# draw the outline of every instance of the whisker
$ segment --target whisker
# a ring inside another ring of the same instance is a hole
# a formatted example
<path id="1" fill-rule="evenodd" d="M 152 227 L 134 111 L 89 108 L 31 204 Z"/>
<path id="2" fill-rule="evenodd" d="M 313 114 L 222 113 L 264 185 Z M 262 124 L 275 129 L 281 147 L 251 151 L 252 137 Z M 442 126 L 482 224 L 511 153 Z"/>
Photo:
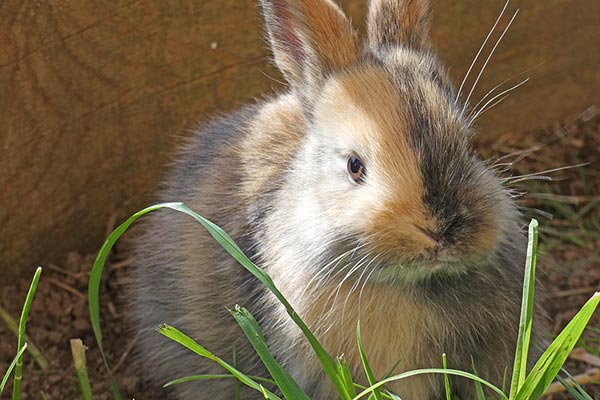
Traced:
<path id="1" fill-rule="evenodd" d="M 329 315 L 335 311 L 335 305 L 337 301 L 339 294 L 344 282 L 357 270 L 364 264 L 364 260 L 368 258 L 369 254 L 367 254 L 353 266 L 332 292 L 327 298 L 324 303 L 325 307 L 327 305 L 335 293 L 335 296 L 332 301 L 328 311 L 320 313 L 323 315 L 323 320 L 327 320 Z M 324 334 L 331 329 L 333 322 L 321 333 L 321 327 L 317 328 L 314 333 Z M 352 264 L 348 264 L 342 269 L 345 269 Z"/>
<path id="2" fill-rule="evenodd" d="M 485 112 L 499 104 L 507 98 L 510 95 L 506 94 L 486 109 L 481 110 L 483 111 L 477 113 L 468 123 L 469 125 L 473 124 L 478 117 Z"/>
<path id="3" fill-rule="evenodd" d="M 379 256 L 379 255 L 374 256 L 365 267 L 364 270 L 359 277 L 359 279 L 353 285 L 350 290 L 350 293 L 355 289 L 357 288 L 359 284 L 361 279 L 364 274 L 372 264 Z"/>
<path id="4" fill-rule="evenodd" d="M 496 49 L 500 43 L 515 19 L 519 12 L 518 8 L 510 20 L 489 54 L 480 71 L 465 101 L 465 107 L 467 106 L 470 99 L 480 79 L 488 64 Z"/>
<path id="5" fill-rule="evenodd" d="M 568 204 L 575 205 L 579 205 L 583 203 L 590 202 L 595 202 L 600 201 L 600 196 L 582 196 L 564 195 L 549 193 L 528 193 L 529 197 L 534 199 L 547 200 Z"/>
<path id="6" fill-rule="evenodd" d="M 508 182 L 511 184 L 513 184 L 525 181 L 541 180 L 542 181 L 549 181 L 551 182 L 559 180 L 559 179 L 551 177 L 544 175 L 529 175 L 521 178 L 517 178 Z"/>
<path id="7" fill-rule="evenodd" d="M 490 165 L 489 168 L 495 172 L 496 172 L 498 176 L 503 176 L 510 173 L 512 170 L 512 163 L 501 163 L 503 164 L 494 165 Z"/>
<path id="8" fill-rule="evenodd" d="M 514 90 L 528 82 L 531 79 L 528 77 L 519 83 L 497 94 L 490 99 L 482 106 L 480 110 L 476 111 L 475 107 L 472 112 L 469 116 L 470 121 L 469 124 L 470 124 L 474 121 L 482 114 L 493 107 L 498 104 L 505 99 L 508 95 L 508 93 Z M 485 109 L 488 105 L 501 96 L 503 96 L 500 100 L 493 104 L 489 108 Z"/>
<path id="9" fill-rule="evenodd" d="M 336 287 L 337 288 L 334 300 L 333 301 L 332 308 L 334 304 L 335 305 L 341 289 L 346 280 L 363 265 L 366 259 L 368 258 L 369 254 L 367 254 L 356 263 L 345 276 Z"/>
<path id="10" fill-rule="evenodd" d="M 330 279 L 330 280 L 336 277 L 350 266 L 350 261 L 355 255 L 358 250 L 363 248 L 367 245 L 367 241 L 370 237 L 370 236 L 365 239 L 364 238 L 364 243 L 354 248 L 353 252 L 350 258 L 345 266 L 336 271 L 335 270 L 335 268 L 331 268 L 329 273 L 325 276 L 321 278 L 321 280 Z M 332 276 L 331 274 L 334 270 L 335 272 Z M 339 264 L 336 264 L 336 268 L 337 266 Z"/>
<path id="11" fill-rule="evenodd" d="M 513 75 L 510 77 L 504 80 L 495 86 L 484 95 L 475 106 L 472 107 L 473 110 L 477 109 L 480 104 L 490 95 L 497 89 L 503 85 L 516 78 L 522 75 L 530 72 L 538 68 L 546 63 L 546 61 L 542 61 L 536 65 L 523 71 Z"/>
<path id="12" fill-rule="evenodd" d="M 533 147 L 508 154 L 497 159 L 496 162 L 506 158 L 518 155 L 516 159 L 511 162 L 515 165 L 532 154 L 555 142 L 560 140 L 571 133 L 583 123 L 587 121 L 589 116 L 592 118 L 598 115 L 597 108 L 593 105 L 579 115 L 572 124 L 557 129 L 554 135 L 550 136 L 537 145 Z"/>
<path id="13" fill-rule="evenodd" d="M 257 68 L 259 72 L 267 78 L 274 82 L 279 84 L 285 87 L 288 84 L 284 82 L 273 77 L 265 72 L 260 68 Z"/>
<path id="14" fill-rule="evenodd" d="M 508 168 L 510 169 L 514 164 L 513 162 L 509 162 L 501 163 L 493 162 L 495 163 L 491 166 L 494 168 L 500 168 L 505 167 L 503 168 Z"/>
<path id="15" fill-rule="evenodd" d="M 359 306 L 358 314 L 359 320 L 361 316 L 362 309 L 361 304 L 362 306 L 362 297 L 364 289 L 369 280 L 369 279 L 373 273 L 377 270 L 378 270 L 378 264 L 374 264 L 370 272 L 365 279 L 359 293 L 358 302 L 358 308 Z"/>
<path id="16" fill-rule="evenodd" d="M 326 311 L 327 306 L 334 295 L 334 293 L 338 293 L 344 280 L 355 271 L 356 266 L 364 260 L 369 255 L 366 255 L 360 259 L 357 263 L 353 264 L 349 263 L 346 264 L 332 275 L 330 280 L 331 280 L 343 272 L 350 268 L 350 269 L 346 274 L 343 280 L 339 282 L 329 294 L 323 303 L 323 308 L 320 313 L 323 317 L 323 319 L 326 319 L 333 309 L 333 307 L 335 304 L 335 299 L 331 304 L 328 311 Z"/>
<path id="17" fill-rule="evenodd" d="M 554 216 L 550 213 L 536 208 L 523 206 L 519 206 L 518 209 L 521 210 L 529 210 L 536 214 L 537 214 L 549 220 L 552 220 Z"/>
<path id="18" fill-rule="evenodd" d="M 495 86 L 484 95 L 472 108 L 473 111 L 468 115 L 472 115 L 474 110 L 476 110 L 481 103 L 491 94 L 497 89 L 503 85 L 507 82 L 513 78 L 510 78 L 503 81 Z"/>
<path id="19" fill-rule="evenodd" d="M 379 255 L 377 255 L 371 259 L 363 269 L 363 272 L 361 273 L 359 277 L 350 289 L 346 297 L 342 310 L 342 319 L 343 321 L 347 302 L 348 302 L 349 298 L 354 290 L 357 289 L 360 284 L 360 282 L 362 278 L 369 269 L 373 262 L 377 259 Z"/>
<path id="20" fill-rule="evenodd" d="M 543 176 L 540 174 L 545 174 L 562 171 L 581 167 L 589 165 L 591 163 L 587 162 L 578 164 L 559 167 L 538 172 L 534 173 L 511 177 L 504 178 L 503 181 L 507 181 L 512 182 L 526 178 L 530 177 L 541 178 L 547 180 L 551 180 L 550 177 Z"/>
<path id="21" fill-rule="evenodd" d="M 365 246 L 365 243 L 361 244 L 360 242 L 356 247 L 350 249 L 326 264 L 319 269 L 305 286 L 302 292 L 301 297 L 303 297 L 310 286 L 316 279 L 319 279 L 319 283 L 321 280 L 321 278 L 327 278 L 336 268 L 342 260 L 345 257 L 350 254 L 350 259 L 353 257 L 357 250 Z M 325 271 L 325 276 L 320 276 L 324 273 Z M 330 267 L 335 263 L 335 264 L 331 269 Z M 320 285 L 315 285 L 316 288 Z"/>
<path id="22" fill-rule="evenodd" d="M 511 169 L 518 163 L 532 154 L 541 149 L 541 146 L 534 146 L 534 147 L 516 151 L 512 152 L 513 153 L 506 154 L 497 158 L 492 165 L 494 166 L 496 165 L 505 166 Z M 516 157 L 515 159 L 509 162 L 501 163 L 498 162 L 512 157 Z"/>
<path id="23" fill-rule="evenodd" d="M 498 23 L 502 17 L 510 1 L 511 0 L 507 0 L 504 6 L 495 22 L 475 56 L 462 81 L 456 96 L 455 102 L 458 102 L 463 88 L 469 75 L 473 68 L 481 53 L 495 29 Z"/>

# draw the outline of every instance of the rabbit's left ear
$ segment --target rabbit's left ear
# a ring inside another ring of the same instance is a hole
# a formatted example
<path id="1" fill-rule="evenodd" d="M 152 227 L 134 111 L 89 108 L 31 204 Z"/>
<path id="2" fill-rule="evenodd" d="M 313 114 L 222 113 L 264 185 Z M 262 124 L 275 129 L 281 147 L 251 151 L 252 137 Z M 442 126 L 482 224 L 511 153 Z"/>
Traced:
<path id="1" fill-rule="evenodd" d="M 292 87 L 309 96 L 317 90 L 323 78 L 332 73 L 350 64 L 356 60 L 358 53 L 354 29 L 340 8 L 331 0 L 261 0 L 266 25 L 276 64 Z"/>
<path id="2" fill-rule="evenodd" d="M 383 49 L 391 47 L 402 46 L 417 49 L 427 48 L 430 46 L 429 27 L 429 0 L 370 0 L 369 11 L 367 26 L 369 46 L 374 49 Z"/>

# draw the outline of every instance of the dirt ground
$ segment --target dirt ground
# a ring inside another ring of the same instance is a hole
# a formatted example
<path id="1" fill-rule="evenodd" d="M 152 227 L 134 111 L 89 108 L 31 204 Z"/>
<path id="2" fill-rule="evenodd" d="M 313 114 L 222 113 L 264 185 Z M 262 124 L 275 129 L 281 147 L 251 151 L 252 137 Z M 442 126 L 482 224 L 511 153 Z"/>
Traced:
<path id="1" fill-rule="evenodd" d="M 530 193 L 520 200 L 526 218 L 534 216 L 539 219 L 541 227 L 539 275 L 546 293 L 543 305 L 550 319 L 548 337 L 552 338 L 600 286 L 600 113 L 592 108 L 575 121 L 534 132 L 508 133 L 499 138 L 487 138 L 483 135 L 478 140 L 484 154 L 493 158 L 504 157 L 498 162 L 514 162 L 506 167 L 515 176 L 586 162 L 588 166 L 548 173 L 555 181 L 532 181 L 512 182 L 513 187 Z M 87 356 L 91 384 L 96 399 L 111 399 L 110 388 L 89 322 L 87 303 L 87 282 L 94 256 L 71 252 L 63 266 L 45 265 L 27 326 L 30 338 L 49 362 L 49 368 L 43 372 L 28 353 L 25 358 L 23 399 L 75 399 L 81 397 L 72 363 L 69 340 L 80 337 L 88 347 Z M 128 398 L 157 399 L 162 397 L 157 388 L 148 389 L 140 379 L 140 367 L 130 357 L 135 338 L 127 334 L 122 303 L 124 288 L 120 283 L 131 261 L 118 247 L 105 271 L 101 294 L 104 340 L 109 353 L 109 359 L 123 394 Z M 594 317 L 580 344 L 588 354 L 588 362 L 570 360 L 565 367 L 574 375 L 599 367 L 600 359 L 589 356 L 600 353 L 600 310 Z M 26 277 L 15 285 L 0 288 L 0 304 L 17 320 L 31 277 Z M 0 320 L 0 372 L 4 371 L 15 354 L 16 337 Z M 600 385 L 587 385 L 586 389 L 595 398 L 600 399 Z M 558 394 L 554 399 L 569 398 Z M 128 216 L 118 215 L 119 222 Z M 548 219 L 547 213 L 554 214 L 553 219 Z"/>

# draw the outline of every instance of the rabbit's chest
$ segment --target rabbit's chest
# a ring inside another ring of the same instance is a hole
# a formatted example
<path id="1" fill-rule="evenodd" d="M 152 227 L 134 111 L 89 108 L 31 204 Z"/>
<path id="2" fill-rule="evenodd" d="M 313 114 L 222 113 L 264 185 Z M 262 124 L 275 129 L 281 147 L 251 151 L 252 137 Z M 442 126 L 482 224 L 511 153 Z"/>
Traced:
<path id="1" fill-rule="evenodd" d="M 356 338 L 357 325 L 360 321 L 362 343 L 372 369 L 377 376 L 383 377 L 397 364 L 396 372 L 409 368 L 422 367 L 430 361 L 430 352 L 436 352 L 448 333 L 446 324 L 436 311 L 416 302 L 410 297 L 402 295 L 395 289 L 383 286 L 362 287 L 362 293 L 350 285 L 340 288 L 334 304 L 327 311 L 327 303 L 322 304 L 326 311 L 313 315 L 307 314 L 308 324 L 317 327 L 316 334 L 326 349 L 335 355 L 345 354 L 351 366 L 362 366 Z"/>
<path id="2" fill-rule="evenodd" d="M 394 289 L 386 286 L 355 287 L 350 283 L 307 299 L 295 299 L 293 305 L 327 351 L 333 356 L 344 355 L 355 378 L 364 385 L 366 381 L 356 338 L 357 324 L 360 320 L 362 344 L 371 368 L 377 379 L 383 379 L 386 375 L 422 368 L 441 367 L 443 348 L 453 341 L 454 329 L 446 319 L 436 310 L 418 303 Z M 329 383 L 315 383 L 323 378 L 319 362 L 300 332 L 290 329 L 286 340 L 287 355 L 293 375 L 307 386 L 318 385 L 320 392 L 331 390 Z M 420 376 L 390 384 L 391 389 L 410 398 L 417 394 L 422 399 L 434 394 L 439 387 L 437 380 L 427 376 Z"/>

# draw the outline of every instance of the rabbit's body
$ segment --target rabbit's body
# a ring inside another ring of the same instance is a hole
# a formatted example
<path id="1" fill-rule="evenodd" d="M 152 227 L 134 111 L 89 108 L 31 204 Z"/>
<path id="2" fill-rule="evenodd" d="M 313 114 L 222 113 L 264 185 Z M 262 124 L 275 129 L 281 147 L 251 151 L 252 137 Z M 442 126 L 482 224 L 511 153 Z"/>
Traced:
<path id="1" fill-rule="evenodd" d="M 354 375 L 365 383 L 355 337 L 356 324 L 360 319 L 364 346 L 375 375 L 381 379 L 398 362 L 395 372 L 441 366 L 442 352 L 447 354 L 449 367 L 471 372 L 472 359 L 480 375 L 500 386 L 505 368 L 510 368 L 517 332 L 525 243 L 519 231 L 517 212 L 497 177 L 476 157 L 468 145 L 469 127 L 443 69 L 425 46 L 425 7 L 423 2 L 373 1 L 370 8 L 369 47 L 359 52 L 353 32 L 340 10 L 327 0 L 262 1 L 276 61 L 293 88 L 285 94 L 209 124 L 184 146 L 160 200 L 182 202 L 225 229 L 254 261 L 267 272 L 331 355 L 345 354 Z M 244 305 L 258 318 L 272 352 L 314 400 L 336 398 L 305 338 L 273 296 L 241 267 L 191 218 L 161 211 L 147 221 L 145 234 L 138 240 L 133 292 L 134 325 L 149 330 L 164 322 L 171 323 L 228 361 L 235 346 L 239 369 L 253 376 L 267 373 L 225 307 Z M 151 376 L 161 383 L 184 375 L 223 373 L 217 365 L 193 355 L 159 335 L 145 332 L 139 344 Z M 443 378 L 424 374 L 388 385 L 405 400 L 443 398 Z M 180 399 L 233 399 L 235 384 L 229 380 L 184 383 L 174 388 Z M 474 398 L 473 383 L 452 378 L 452 388 L 463 400 Z M 262 398 L 258 393 L 247 392 L 242 398 Z"/>

